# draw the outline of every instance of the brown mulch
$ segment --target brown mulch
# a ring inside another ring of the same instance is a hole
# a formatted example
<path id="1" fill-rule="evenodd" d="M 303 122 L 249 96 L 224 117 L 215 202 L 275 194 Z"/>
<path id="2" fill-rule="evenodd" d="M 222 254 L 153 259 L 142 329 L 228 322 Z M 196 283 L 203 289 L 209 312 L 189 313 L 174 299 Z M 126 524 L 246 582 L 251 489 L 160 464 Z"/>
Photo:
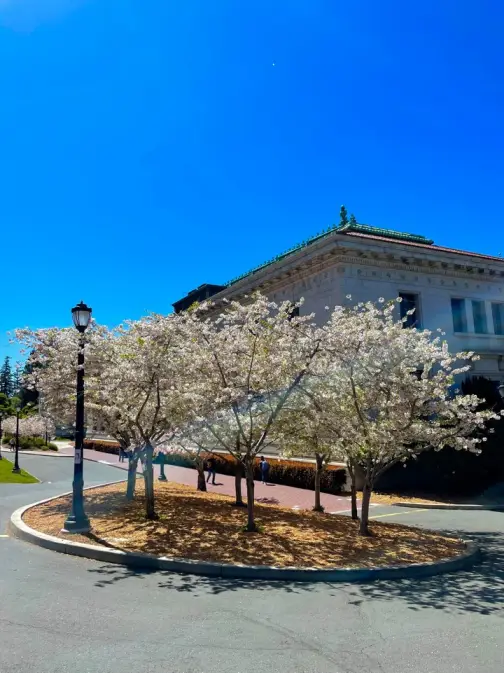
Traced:
<path id="1" fill-rule="evenodd" d="M 292 510 L 272 505 L 256 504 L 256 517 L 262 531 L 252 534 L 243 532 L 247 510 L 231 507 L 232 498 L 212 493 L 201 493 L 188 486 L 172 483 L 156 483 L 156 507 L 161 519 L 147 522 L 144 517 L 143 480 L 137 480 L 137 496 L 131 504 L 124 500 L 125 484 L 116 484 L 86 491 L 85 506 L 94 528 L 88 536 L 60 533 L 71 503 L 68 496 L 31 508 L 25 513 L 24 520 L 29 526 L 50 535 L 79 542 L 172 557 L 227 563 L 308 567 L 367 567 L 438 561 L 455 556 L 463 550 L 463 544 L 457 539 L 444 537 L 434 532 L 400 525 L 377 522 L 371 522 L 372 537 L 366 538 L 357 535 L 358 523 L 345 516 Z"/>

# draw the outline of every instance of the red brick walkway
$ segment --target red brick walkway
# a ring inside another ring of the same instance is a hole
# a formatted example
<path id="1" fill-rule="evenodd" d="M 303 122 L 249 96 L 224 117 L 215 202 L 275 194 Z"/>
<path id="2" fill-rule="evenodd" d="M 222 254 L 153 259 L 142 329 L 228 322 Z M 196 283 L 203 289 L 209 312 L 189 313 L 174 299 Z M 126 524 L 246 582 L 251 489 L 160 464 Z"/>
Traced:
<path id="1" fill-rule="evenodd" d="M 276 504 L 297 509 L 312 509 L 314 502 L 314 492 L 309 490 L 274 484 L 265 485 L 256 480 L 255 485 L 255 498 L 257 502 Z M 168 480 L 191 486 L 196 486 L 197 474 L 195 470 L 181 467 L 168 465 L 164 468 Z M 338 512 L 350 510 L 350 502 L 348 497 L 338 496 L 322 493 L 321 502 L 326 512 Z M 127 461 L 121 463 L 115 455 L 84 449 L 84 455 L 85 459 L 110 465 L 126 470 L 128 466 Z M 235 494 L 234 477 L 217 474 L 215 485 L 208 484 L 208 490 L 232 496 Z M 73 455 L 73 446 L 60 447 L 60 453 L 66 455 Z M 157 477 L 159 474 L 159 466 L 155 464 L 154 469 Z M 243 493 L 245 498 L 245 482 L 243 482 Z M 141 473 L 140 465 L 137 472 Z"/>

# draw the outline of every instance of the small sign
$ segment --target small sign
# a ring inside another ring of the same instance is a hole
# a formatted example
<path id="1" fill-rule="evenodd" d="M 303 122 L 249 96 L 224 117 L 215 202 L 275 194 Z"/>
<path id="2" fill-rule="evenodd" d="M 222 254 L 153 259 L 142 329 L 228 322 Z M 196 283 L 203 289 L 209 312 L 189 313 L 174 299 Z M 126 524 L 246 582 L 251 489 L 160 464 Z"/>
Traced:
<path id="1" fill-rule="evenodd" d="M 82 462 L 82 450 L 80 449 L 75 449 L 75 461 L 74 459 L 75 464 L 81 464 Z"/>

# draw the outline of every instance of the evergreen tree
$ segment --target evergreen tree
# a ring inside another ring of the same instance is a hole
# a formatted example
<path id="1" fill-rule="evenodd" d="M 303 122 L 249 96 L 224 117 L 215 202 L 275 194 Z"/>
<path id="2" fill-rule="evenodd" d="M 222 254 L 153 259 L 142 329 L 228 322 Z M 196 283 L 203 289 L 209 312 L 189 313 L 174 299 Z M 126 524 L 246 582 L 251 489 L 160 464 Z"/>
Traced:
<path id="1" fill-rule="evenodd" d="M 339 226 L 343 226 L 348 224 L 348 216 L 346 207 L 343 204 L 340 209 L 340 221 Z"/>
<path id="2" fill-rule="evenodd" d="M 13 396 L 14 390 L 14 383 L 11 365 L 10 362 L 10 357 L 6 356 L 3 364 L 0 370 L 0 392 L 9 397 Z"/>
<path id="3" fill-rule="evenodd" d="M 352 212 L 350 216 L 349 223 L 351 225 L 356 225 L 358 224 L 355 216 Z"/>
<path id="4" fill-rule="evenodd" d="M 28 361 L 23 368 L 23 372 L 20 378 L 21 378 L 18 395 L 19 399 L 20 397 L 21 405 L 23 408 L 30 404 L 33 407 L 37 406 L 39 398 L 39 394 L 37 390 L 26 388 L 23 384 L 24 377 L 29 374 L 33 373 L 34 366 Z"/>

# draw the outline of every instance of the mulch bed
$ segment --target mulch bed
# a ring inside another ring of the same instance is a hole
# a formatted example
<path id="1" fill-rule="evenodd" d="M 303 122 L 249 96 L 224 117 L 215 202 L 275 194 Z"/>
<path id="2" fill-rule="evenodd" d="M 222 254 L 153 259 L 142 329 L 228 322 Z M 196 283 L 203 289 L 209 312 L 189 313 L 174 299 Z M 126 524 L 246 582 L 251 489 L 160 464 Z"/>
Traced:
<path id="1" fill-rule="evenodd" d="M 223 563 L 309 567 L 367 567 L 438 561 L 458 555 L 465 548 L 459 540 L 421 529 L 379 522 L 371 522 L 372 537 L 364 538 L 357 535 L 358 523 L 345 516 L 292 510 L 272 505 L 256 504 L 256 516 L 262 532 L 252 534 L 243 532 L 247 510 L 231 507 L 232 498 L 212 493 L 201 493 L 188 486 L 172 483 L 156 483 L 156 509 L 160 516 L 159 521 L 145 521 L 143 479 L 137 482 L 137 495 L 133 502 L 127 503 L 124 498 L 125 484 L 115 484 L 86 491 L 85 506 L 94 530 L 86 536 L 60 533 L 70 506 L 70 497 L 66 496 L 32 508 L 25 513 L 24 520 L 32 528 L 64 539 L 150 554 Z"/>

